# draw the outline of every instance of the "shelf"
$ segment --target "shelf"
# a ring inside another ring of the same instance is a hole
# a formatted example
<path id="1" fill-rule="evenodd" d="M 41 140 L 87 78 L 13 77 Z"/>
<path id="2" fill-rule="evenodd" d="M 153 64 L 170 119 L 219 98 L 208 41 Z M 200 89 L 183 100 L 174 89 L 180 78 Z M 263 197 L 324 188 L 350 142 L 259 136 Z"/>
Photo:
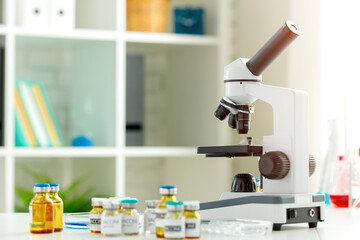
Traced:
<path id="1" fill-rule="evenodd" d="M 0 211 L 13 212 L 19 199 L 14 188 L 19 186 L 31 190 L 35 180 L 21 168 L 25 166 L 38 171 L 40 176 L 50 176 L 64 188 L 79 177 L 90 174 L 81 189 L 94 188 L 93 196 L 137 196 L 141 201 L 158 198 L 157 187 L 162 184 L 178 184 L 183 199 L 198 199 L 202 201 L 216 198 L 219 192 L 228 185 L 228 167 L 223 160 L 209 159 L 197 154 L 197 146 L 217 145 L 222 144 L 223 132 L 217 119 L 211 117 L 222 94 L 221 72 L 228 59 L 230 24 L 223 20 L 232 1 L 206 0 L 191 0 L 192 6 L 204 8 L 204 35 L 174 34 L 172 9 L 188 6 L 188 1 L 182 0 L 170 1 L 169 16 L 166 33 L 158 33 L 126 31 L 126 0 L 76 0 L 75 27 L 62 30 L 55 27 L 45 28 L 30 27 L 31 21 L 23 19 L 24 1 L 0 0 L 6 17 L 0 16 L 0 43 L 6 46 L 5 85 L 5 133 L 4 147 L 0 147 L 0 176 L 0 197 Z M 13 114 L 15 102 L 13 87 L 16 79 L 27 79 L 42 81 L 64 141 L 64 147 L 14 147 L 15 129 Z M 94 147 L 71 147 L 73 137 L 85 135 L 93 139 Z M 129 68 L 143 74 L 141 87 L 135 84 L 133 76 L 127 76 Z M 139 133 L 143 133 L 141 141 L 131 143 L 128 139 Z M 201 192 L 204 186 L 210 186 L 215 189 L 208 193 Z M 143 65 L 131 61 L 131 57 L 142 58 Z M 142 122 L 134 120 L 131 115 L 141 115 Z M 137 101 L 143 103 L 142 108 L 133 105 Z M 127 86 L 135 88 L 134 94 L 128 91 Z M 185 176 L 193 176 L 189 181 L 184 181 Z M 135 97 L 128 101 L 129 94 Z M 221 177 L 208 179 L 214 175 Z"/>
<path id="2" fill-rule="evenodd" d="M 4 147 L 0 147 L 0 158 L 5 156 L 6 155 L 6 151 Z"/>
<path id="3" fill-rule="evenodd" d="M 117 152 L 115 147 L 84 147 L 80 148 L 76 147 L 72 147 L 50 148 L 25 148 L 17 147 L 14 151 L 15 157 L 40 157 L 44 158 L 49 157 L 86 157 L 90 158 L 99 157 L 115 157 Z"/>
<path id="4" fill-rule="evenodd" d="M 126 157 L 178 157 L 193 156 L 197 155 L 197 148 L 195 147 L 126 147 L 125 152 Z"/>
<path id="5" fill-rule="evenodd" d="M 17 147 L 14 151 L 14 156 L 17 157 L 79 157 L 115 157 L 118 153 L 117 148 L 113 147 L 72 147 L 50 148 L 37 148 Z M 125 147 L 125 157 L 176 157 L 197 156 L 197 147 Z M 0 157 L 5 154 L 5 150 L 0 149 Z"/>
<path id="6" fill-rule="evenodd" d="M 31 29 L 23 28 L 15 28 L 15 35 L 23 37 L 38 37 L 47 38 L 64 39 L 68 39 L 91 40 L 114 41 L 117 39 L 117 34 L 115 31 L 107 30 L 90 30 L 78 29 L 67 31 L 40 30 Z M 0 34 L 2 29 L 0 25 Z"/>
<path id="7" fill-rule="evenodd" d="M 218 38 L 214 36 L 209 36 L 191 35 L 185 34 L 163 33 L 158 33 L 136 32 L 126 32 L 125 36 L 125 40 L 129 43 L 142 43 L 157 44 L 180 45 L 190 45 L 197 46 L 201 45 L 208 46 L 216 46 L 218 43 Z"/>
<path id="8" fill-rule="evenodd" d="M 6 25 L 0 24 L 0 35 L 4 35 L 8 33 L 8 29 Z"/>
<path id="9" fill-rule="evenodd" d="M 115 157 L 118 153 L 118 149 L 114 147 L 71 147 L 49 148 L 39 148 L 17 147 L 14 151 L 14 157 L 40 157 L 44 158 L 49 157 L 110 157 Z M 125 147 L 125 157 L 176 157 L 197 156 L 197 147 Z M 0 148 L 0 157 L 5 155 L 5 150 Z"/>
<path id="10" fill-rule="evenodd" d="M 134 140 L 137 135 L 139 139 L 135 142 L 128 141 L 127 146 L 143 146 L 152 147 L 157 146 L 180 147 L 188 147 L 204 145 L 218 145 L 220 122 L 213 115 L 221 95 L 218 85 L 222 82 L 217 78 L 219 74 L 217 62 L 218 56 L 218 47 L 178 46 L 173 47 L 169 45 L 157 44 L 132 44 L 127 48 L 126 85 L 127 90 L 126 111 L 127 123 L 139 124 L 137 129 L 129 129 L 126 137 Z M 199 71 L 199 69 L 206 69 L 206 71 Z"/>
<path id="11" fill-rule="evenodd" d="M 115 118 L 116 104 L 114 100 L 116 95 L 115 88 L 116 80 L 116 43 L 113 41 L 96 41 L 82 40 L 52 39 L 41 37 L 23 37 L 17 36 L 16 41 L 15 79 L 24 79 L 37 80 L 42 82 L 45 88 L 58 125 L 66 146 L 71 146 L 71 142 L 74 137 L 80 135 L 86 135 L 91 136 L 96 147 L 115 147 Z M 101 86 L 99 81 L 101 78 Z"/>

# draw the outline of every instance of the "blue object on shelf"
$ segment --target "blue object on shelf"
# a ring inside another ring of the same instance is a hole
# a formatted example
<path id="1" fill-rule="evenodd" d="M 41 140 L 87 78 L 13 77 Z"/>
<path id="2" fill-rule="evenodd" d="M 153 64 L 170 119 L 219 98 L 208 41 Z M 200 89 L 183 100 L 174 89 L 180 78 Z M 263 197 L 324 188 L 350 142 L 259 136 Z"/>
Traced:
<path id="1" fill-rule="evenodd" d="M 203 35 L 204 33 L 204 23 L 203 19 L 204 11 L 202 8 L 175 8 L 174 13 L 175 17 L 174 18 L 175 29 L 175 33 L 184 34 L 196 34 Z"/>
<path id="2" fill-rule="evenodd" d="M 72 146 L 79 147 L 87 147 L 94 146 L 93 141 L 89 138 L 85 136 L 81 135 L 79 136 L 77 136 L 72 139 Z"/>

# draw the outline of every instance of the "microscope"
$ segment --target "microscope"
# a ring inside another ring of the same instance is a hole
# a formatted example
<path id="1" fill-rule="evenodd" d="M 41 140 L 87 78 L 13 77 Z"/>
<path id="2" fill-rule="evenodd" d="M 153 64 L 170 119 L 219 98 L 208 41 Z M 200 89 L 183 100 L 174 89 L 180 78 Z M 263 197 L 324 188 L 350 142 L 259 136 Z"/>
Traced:
<path id="1" fill-rule="evenodd" d="M 258 164 L 261 177 L 261 183 L 262 193 L 255 190 L 246 190 L 254 184 L 247 174 L 239 174 L 235 176 L 232 187 L 232 191 L 223 193 L 218 201 L 200 203 L 200 213 L 203 220 L 222 219 L 242 219 L 265 220 L 273 222 L 273 230 L 281 230 L 282 224 L 303 223 L 308 223 L 310 228 L 316 228 L 318 222 L 324 221 L 324 195 L 313 194 L 309 193 L 309 178 L 315 170 L 315 160 L 308 152 L 308 97 L 306 92 L 292 89 L 265 85 L 261 84 L 262 78 L 261 74 L 265 69 L 290 43 L 300 35 L 300 29 L 290 21 L 286 21 L 284 25 L 279 29 L 251 59 L 240 58 L 231 63 L 224 68 L 224 77 L 226 97 L 222 98 L 214 116 L 223 121 L 227 116 L 229 127 L 236 130 L 239 134 L 248 134 L 250 127 L 250 119 L 254 109 L 252 104 L 258 99 L 269 103 L 273 110 L 273 136 L 263 136 L 263 145 L 254 145 L 249 140 L 247 145 L 214 146 L 198 147 L 198 154 L 206 154 L 206 157 L 235 157 L 254 156 L 259 158 Z"/>

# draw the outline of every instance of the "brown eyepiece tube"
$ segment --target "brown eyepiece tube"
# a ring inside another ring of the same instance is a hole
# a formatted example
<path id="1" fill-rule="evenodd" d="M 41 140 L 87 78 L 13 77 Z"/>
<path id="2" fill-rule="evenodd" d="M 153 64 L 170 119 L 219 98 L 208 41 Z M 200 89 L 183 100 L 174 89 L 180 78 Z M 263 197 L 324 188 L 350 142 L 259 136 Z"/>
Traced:
<path id="1" fill-rule="evenodd" d="M 257 76 L 259 76 L 276 57 L 294 40 L 301 34 L 300 30 L 295 24 L 288 20 L 265 44 L 246 64 L 251 73 Z"/>

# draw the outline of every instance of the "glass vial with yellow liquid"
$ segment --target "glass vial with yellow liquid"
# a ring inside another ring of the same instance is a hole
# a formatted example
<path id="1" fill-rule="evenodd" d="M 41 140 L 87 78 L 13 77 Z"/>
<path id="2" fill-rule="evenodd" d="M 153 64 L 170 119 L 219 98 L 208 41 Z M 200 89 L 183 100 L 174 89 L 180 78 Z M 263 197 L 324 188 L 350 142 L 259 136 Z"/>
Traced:
<path id="1" fill-rule="evenodd" d="M 164 220 L 164 235 L 165 239 L 181 239 L 185 238 L 185 219 L 183 215 L 183 202 L 178 202 L 170 201 L 166 203 L 168 213 L 167 214 Z"/>
<path id="2" fill-rule="evenodd" d="M 172 186 L 164 185 L 159 187 L 159 191 L 160 189 L 161 198 L 155 210 L 155 214 L 156 216 L 155 220 L 156 232 L 156 236 L 159 238 L 164 238 L 164 220 L 167 213 L 166 204 L 166 202 L 172 201 L 175 202 L 178 200 L 176 198 L 177 190 L 176 186 Z"/>
<path id="3" fill-rule="evenodd" d="M 122 233 L 125 235 L 138 235 L 139 233 L 139 218 L 140 216 L 136 208 L 136 204 L 138 203 L 138 199 L 125 199 L 121 201 L 122 207 L 123 205 L 122 224 Z"/>
<path id="4" fill-rule="evenodd" d="M 122 200 L 126 199 L 130 199 L 130 197 L 112 197 L 108 198 L 111 200 L 115 200 L 116 201 L 120 203 L 118 204 L 120 204 L 118 209 L 119 213 L 121 213 L 122 215 L 123 211 L 123 207 L 121 203 Z"/>
<path id="5" fill-rule="evenodd" d="M 92 209 L 90 212 L 90 229 L 91 233 L 101 233 L 101 216 L 104 210 L 103 206 L 103 202 L 108 199 L 104 198 L 92 198 L 91 201 Z"/>
<path id="6" fill-rule="evenodd" d="M 156 219 L 155 211 L 157 204 L 158 206 L 159 200 L 147 200 L 145 201 L 146 205 L 146 209 L 144 213 L 144 225 L 145 233 L 148 234 L 155 234 L 156 230 L 155 225 L 155 217 Z"/>
<path id="7" fill-rule="evenodd" d="M 31 221 L 30 224 L 30 233 L 50 233 L 54 232 L 54 203 L 50 198 L 48 194 L 50 191 L 50 184 L 36 184 L 32 187 L 35 194 L 34 198 L 31 201 L 29 205 L 29 212 Z"/>
<path id="8" fill-rule="evenodd" d="M 59 197 L 58 193 L 60 189 L 60 188 L 59 184 L 52 184 L 54 183 L 50 184 L 50 189 L 49 196 L 52 201 L 53 201 L 54 205 L 54 230 L 55 232 L 59 232 L 63 230 L 63 202 L 61 198 Z"/>
<path id="9" fill-rule="evenodd" d="M 259 179 L 255 179 L 256 187 L 257 192 L 262 192 L 261 185 L 261 180 Z"/>
<path id="10" fill-rule="evenodd" d="M 200 238 L 200 231 L 201 217 L 198 211 L 200 207 L 200 203 L 197 201 L 194 201 L 190 202 L 184 202 L 184 208 L 185 228 L 185 238 L 188 239 L 196 239 Z"/>

